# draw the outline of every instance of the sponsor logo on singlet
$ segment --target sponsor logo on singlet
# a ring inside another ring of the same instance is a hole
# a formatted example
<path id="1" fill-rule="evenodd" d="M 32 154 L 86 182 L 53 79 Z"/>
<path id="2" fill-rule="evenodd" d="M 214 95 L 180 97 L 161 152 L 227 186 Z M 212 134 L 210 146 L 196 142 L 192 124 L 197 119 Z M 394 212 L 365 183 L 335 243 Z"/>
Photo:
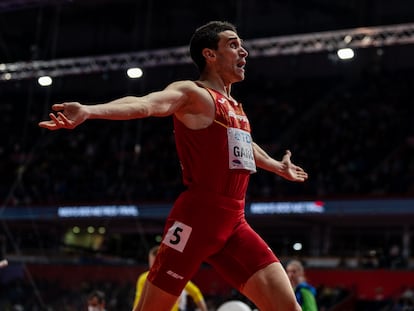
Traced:
<path id="1" fill-rule="evenodd" d="M 235 111 L 229 110 L 228 115 L 230 118 L 234 118 L 242 122 L 248 122 L 248 120 L 247 116 L 243 115 L 239 115 L 234 112 Z"/>
<path id="2" fill-rule="evenodd" d="M 224 98 L 222 97 L 218 99 L 217 102 L 221 104 L 227 103 L 225 102 L 228 101 Z"/>

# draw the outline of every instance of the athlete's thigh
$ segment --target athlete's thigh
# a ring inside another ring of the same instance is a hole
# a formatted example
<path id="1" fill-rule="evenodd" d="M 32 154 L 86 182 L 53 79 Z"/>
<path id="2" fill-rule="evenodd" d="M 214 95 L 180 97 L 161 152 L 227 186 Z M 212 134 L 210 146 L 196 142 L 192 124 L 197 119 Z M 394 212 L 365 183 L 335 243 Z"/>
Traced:
<path id="1" fill-rule="evenodd" d="M 276 262 L 269 265 L 264 268 L 259 270 L 251 276 L 241 290 L 241 292 L 253 302 L 257 306 L 259 310 L 267 310 L 300 311 L 301 309 L 297 302 L 292 288 L 290 282 L 284 269 L 280 262 Z"/>
<path id="2" fill-rule="evenodd" d="M 202 251 L 198 251 L 193 242 L 196 238 L 188 232 L 188 225 L 171 219 L 167 223 L 171 229 L 165 236 L 161 244 L 154 262 L 149 273 L 148 278 L 154 285 L 175 296 L 179 296 L 186 283 L 192 278 L 199 268 L 205 256 Z"/>
<path id="3" fill-rule="evenodd" d="M 213 266 L 222 276 L 226 280 L 234 287 L 240 290 L 250 277 L 256 272 L 272 263 L 279 261 L 267 244 L 247 223 L 244 219 L 243 219 L 225 245 L 219 252 L 208 258 L 207 262 Z"/>
<path id="4" fill-rule="evenodd" d="M 221 208 L 222 205 L 226 206 L 220 198 L 208 197 L 200 199 L 198 195 L 188 192 L 180 196 L 175 205 L 172 212 L 167 220 L 162 243 L 148 277 L 155 285 L 174 295 L 179 295 L 188 280 L 192 278 L 199 268 L 202 262 L 206 260 L 211 254 L 215 253 L 223 247 L 231 234 L 236 223 L 239 217 L 240 212 L 232 209 Z"/>

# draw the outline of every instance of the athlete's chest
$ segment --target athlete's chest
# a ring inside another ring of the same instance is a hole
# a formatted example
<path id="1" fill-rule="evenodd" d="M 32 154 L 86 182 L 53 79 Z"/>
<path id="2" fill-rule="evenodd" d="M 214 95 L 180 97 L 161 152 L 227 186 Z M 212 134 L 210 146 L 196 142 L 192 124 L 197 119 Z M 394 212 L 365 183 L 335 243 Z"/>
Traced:
<path id="1" fill-rule="evenodd" d="M 250 126 L 249 121 L 240 103 L 222 97 L 217 99 L 216 104 L 216 112 L 217 116 L 215 117 L 222 119 L 227 127 L 237 128 L 245 131 L 250 132 Z"/>

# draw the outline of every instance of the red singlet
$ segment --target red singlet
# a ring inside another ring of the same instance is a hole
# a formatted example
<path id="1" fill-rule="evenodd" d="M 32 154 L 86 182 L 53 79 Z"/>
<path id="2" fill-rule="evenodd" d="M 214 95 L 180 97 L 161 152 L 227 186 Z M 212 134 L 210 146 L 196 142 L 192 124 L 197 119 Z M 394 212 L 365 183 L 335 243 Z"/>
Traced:
<path id="1" fill-rule="evenodd" d="M 174 204 L 166 223 L 163 241 L 154 264 L 150 271 L 148 278 L 154 285 L 178 297 L 186 283 L 192 278 L 203 262 L 210 263 L 235 289 L 240 289 L 252 274 L 278 260 L 267 245 L 246 222 L 244 215 L 245 195 L 250 175 L 255 169 L 249 123 L 240 103 L 235 103 L 214 90 L 206 88 L 213 98 L 215 105 L 215 120 L 208 128 L 197 130 L 191 130 L 174 117 L 174 127 L 177 150 L 182 166 L 183 180 L 188 189 L 182 193 Z"/>

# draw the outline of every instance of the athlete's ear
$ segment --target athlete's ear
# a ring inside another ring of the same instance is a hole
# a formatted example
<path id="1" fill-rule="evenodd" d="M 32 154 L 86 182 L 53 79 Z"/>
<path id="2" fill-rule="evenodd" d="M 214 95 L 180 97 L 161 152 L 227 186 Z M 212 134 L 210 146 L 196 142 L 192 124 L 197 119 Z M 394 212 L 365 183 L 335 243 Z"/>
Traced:
<path id="1" fill-rule="evenodd" d="M 206 48 L 205 49 L 204 48 L 202 52 L 203 56 L 207 59 L 205 60 L 210 59 L 215 57 L 215 53 L 212 49 Z"/>

